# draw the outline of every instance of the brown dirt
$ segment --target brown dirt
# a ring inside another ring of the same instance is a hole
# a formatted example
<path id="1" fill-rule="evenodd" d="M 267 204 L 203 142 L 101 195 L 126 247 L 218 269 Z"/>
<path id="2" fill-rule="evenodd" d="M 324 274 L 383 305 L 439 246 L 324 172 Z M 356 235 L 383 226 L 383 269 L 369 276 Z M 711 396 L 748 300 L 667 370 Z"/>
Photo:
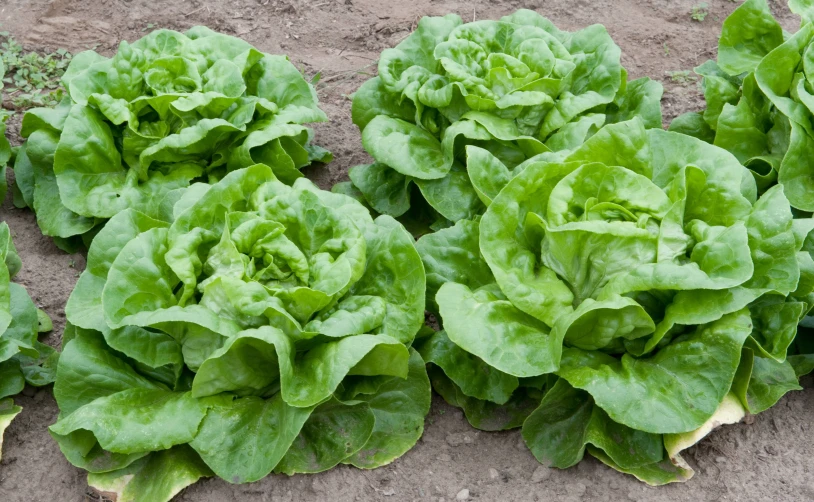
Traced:
<path id="1" fill-rule="evenodd" d="M 623 50 L 623 62 L 633 78 L 648 75 L 665 83 L 665 123 L 683 111 L 699 108 L 703 101 L 695 83 L 674 82 L 665 72 L 689 69 L 714 56 L 722 20 L 738 5 L 726 0 L 707 0 L 711 12 L 702 23 L 689 18 L 694 0 L 590 0 L 472 1 L 412 0 L 406 2 L 371 0 L 178 0 L 171 2 L 140 0 L 0 0 L 0 29 L 9 31 L 29 49 L 96 50 L 110 55 L 119 39 L 135 40 L 153 26 L 182 30 L 198 24 L 242 37 L 266 52 L 285 53 L 309 76 L 322 72 L 319 97 L 332 122 L 317 127 L 317 141 L 334 152 L 336 160 L 327 167 L 310 169 L 307 174 L 324 188 L 347 178 L 347 168 L 366 159 L 357 129 L 351 124 L 349 95 L 374 71 L 379 51 L 405 38 L 421 16 L 456 12 L 466 20 L 496 18 L 521 7 L 535 9 L 566 30 L 602 22 Z M 687 454 L 698 473 L 689 483 L 652 489 L 589 458 L 574 468 L 563 471 L 541 467 L 524 446 L 518 432 L 484 433 L 471 429 L 460 412 L 435 397 L 423 439 L 410 453 L 388 466 L 371 472 L 344 467 L 318 475 L 274 476 L 250 485 L 230 485 L 220 480 L 205 480 L 184 491 L 176 500 L 203 502 L 230 500 L 275 501 L 365 501 L 380 500 L 453 501 L 462 489 L 468 489 L 470 499 L 489 501 L 651 500 L 655 501 L 814 500 L 814 430 L 814 391 L 809 379 L 806 390 L 788 395 L 773 409 L 754 418 L 754 423 L 729 426 L 715 432 Z M 49 389 L 27 389 L 16 400 L 25 409 L 6 432 L 0 474 L 1 502 L 99 500 L 87 487 L 84 473 L 68 464 L 46 431 L 59 413 Z M 7 200 L 0 214 L 10 225 L 25 267 L 16 279 L 27 287 L 37 303 L 54 318 L 55 331 L 45 341 L 58 346 L 64 324 L 63 307 L 85 261 L 83 255 L 65 255 L 38 231 L 32 213 L 13 209 Z M 786 13 L 785 2 L 771 0 L 786 29 L 794 31 L 796 21 Z M 19 125 L 19 116 L 10 126 L 13 140 Z"/>

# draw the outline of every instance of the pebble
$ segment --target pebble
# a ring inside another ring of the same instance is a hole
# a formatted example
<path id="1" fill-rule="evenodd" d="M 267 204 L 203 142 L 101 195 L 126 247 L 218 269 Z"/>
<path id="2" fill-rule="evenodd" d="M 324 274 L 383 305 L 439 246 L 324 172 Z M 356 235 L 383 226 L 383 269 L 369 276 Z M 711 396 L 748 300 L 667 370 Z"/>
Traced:
<path id="1" fill-rule="evenodd" d="M 727 463 L 727 461 L 726 457 L 722 456 L 717 456 L 719 457 L 715 457 L 715 462 L 719 464 L 723 464 Z"/>
<path id="2" fill-rule="evenodd" d="M 465 501 L 469 499 L 469 497 L 470 493 L 468 489 L 461 489 L 456 495 L 456 501 Z"/>
<path id="3" fill-rule="evenodd" d="M 489 478 L 492 480 L 497 480 L 499 477 L 499 472 L 494 468 L 489 468 Z"/>
<path id="4" fill-rule="evenodd" d="M 450 462 L 452 459 L 451 455 L 444 453 L 438 456 L 439 461 L 446 462 Z"/>
<path id="5" fill-rule="evenodd" d="M 392 496 L 396 493 L 394 489 L 387 489 L 382 492 L 384 496 Z"/>
<path id="6" fill-rule="evenodd" d="M 538 466 L 533 473 L 530 480 L 534 483 L 539 483 L 549 478 L 551 474 L 550 468 L 543 466 Z"/>
<path id="7" fill-rule="evenodd" d="M 475 442 L 474 439 L 471 435 L 462 433 L 451 433 L 446 436 L 446 441 L 449 445 L 453 447 L 457 447 L 463 444 L 471 444 Z"/>
<path id="8" fill-rule="evenodd" d="M 565 489 L 568 494 L 573 496 L 580 497 L 587 491 L 586 485 L 582 483 L 576 483 L 565 486 Z"/>

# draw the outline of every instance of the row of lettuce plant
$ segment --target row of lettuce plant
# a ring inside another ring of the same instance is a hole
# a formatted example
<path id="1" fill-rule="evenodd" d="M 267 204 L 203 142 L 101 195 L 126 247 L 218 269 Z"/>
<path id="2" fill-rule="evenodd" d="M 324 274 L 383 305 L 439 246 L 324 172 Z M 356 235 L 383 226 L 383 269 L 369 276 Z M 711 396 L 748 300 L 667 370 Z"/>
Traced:
<path id="1" fill-rule="evenodd" d="M 59 355 L 57 351 L 38 340 L 38 334 L 52 331 L 52 322 L 46 313 L 35 305 L 25 288 L 11 281 L 21 269 L 22 263 L 12 240 L 11 230 L 6 222 L 0 222 L 0 459 L 2 455 L 3 433 L 23 408 L 14 404 L 13 397 L 22 391 L 26 384 L 41 387 L 54 382 Z M 12 155 L 12 149 L 5 135 L 5 123 L 10 115 L 0 108 L 0 202 L 4 200 L 7 192 L 6 165 Z M 4 65 L 0 60 L 0 91 L 3 87 Z"/>
<path id="2" fill-rule="evenodd" d="M 11 311 L 0 319 L 12 323 L 2 339 L 3 370 L 3 397 L 20 391 L 23 377 L 38 385 L 32 360 L 46 360 L 60 413 L 50 432 L 69 462 L 89 472 L 88 484 L 121 500 L 167 500 L 202 477 L 218 476 L 232 483 L 254 482 L 272 473 L 315 473 L 342 463 L 368 469 L 387 464 L 411 448 L 421 435 L 430 403 L 430 384 L 422 358 L 410 345 L 424 322 L 425 275 L 412 235 L 388 215 L 374 219 L 365 207 L 350 197 L 321 190 L 303 178 L 300 169 L 313 161 L 328 162 L 332 155 L 311 143 L 313 132 L 303 124 L 325 120 L 313 88 L 284 56 L 265 55 L 241 40 L 198 27 L 183 34 L 160 29 L 131 44 L 123 42 L 112 59 L 89 51 L 76 55 L 62 80 L 68 95 L 57 107 L 28 110 L 22 121 L 23 145 L 14 152 L 14 202 L 34 209 L 40 229 L 65 250 L 89 245 L 87 265 L 68 301 L 60 361 L 34 353 L 37 315 L 19 297 L 23 287 L 12 284 Z M 19 268 L 4 225 L 3 249 L 12 274 Z M 20 410 L 4 399 L 0 404 L 1 424 Z M 4 166 L 12 152 L 5 142 L 0 148 Z"/>
<path id="3" fill-rule="evenodd" d="M 814 28 L 805 22 L 795 35 L 785 35 L 762 0 L 748 0 L 725 21 L 717 61 L 700 66 L 708 109 L 676 118 L 668 131 L 661 130 L 661 84 L 646 78 L 628 81 L 618 47 L 600 24 L 566 33 L 535 12 L 522 10 L 498 20 L 463 23 L 457 15 L 423 18 L 412 35 L 380 56 L 378 76 L 365 82 L 353 97 L 352 116 L 375 163 L 350 168 L 350 180 L 324 192 L 302 177 L 300 167 L 331 159 L 304 124 L 325 120 L 313 88 L 285 57 L 263 54 L 242 41 L 198 27 L 183 34 L 161 29 L 105 58 L 91 51 L 76 55 L 63 80 L 69 95 L 57 107 L 29 110 L 22 121 L 23 145 L 16 151 L 14 202 L 34 209 L 40 229 L 66 250 L 89 244 L 88 263 L 66 305 L 67 321 L 54 389 L 61 415 L 50 431 L 70 463 L 89 471 L 89 484 L 122 500 L 167 500 L 203 476 L 218 476 L 232 483 L 256 481 L 271 473 L 313 473 L 344 463 L 367 469 L 389 463 L 417 443 L 430 405 L 430 385 L 480 430 L 520 429 L 529 449 L 544 464 L 566 469 L 589 454 L 652 485 L 685 480 L 694 472 L 679 454 L 715 427 L 770 408 L 814 366 L 807 314 L 814 303 L 814 220 L 807 149 L 814 145 L 807 50 Z M 15 371 L 51 379 L 56 353 L 36 350 L 36 326 L 28 315 L 26 346 L 13 361 Z M 790 7 L 807 21 L 814 7 L 792 0 Z M 434 315 L 441 330 L 423 329 L 425 309 Z M 14 271 L 16 253 L 6 252 L 7 269 Z"/>

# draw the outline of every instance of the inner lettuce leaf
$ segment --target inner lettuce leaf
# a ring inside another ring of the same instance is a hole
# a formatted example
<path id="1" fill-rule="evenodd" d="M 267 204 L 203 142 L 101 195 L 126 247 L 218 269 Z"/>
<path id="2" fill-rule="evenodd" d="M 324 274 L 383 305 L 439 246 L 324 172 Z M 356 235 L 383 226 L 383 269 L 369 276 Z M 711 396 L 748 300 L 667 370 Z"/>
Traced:
<path id="1" fill-rule="evenodd" d="M 10 230 L 6 222 L 0 222 L 0 459 L 2 455 L 2 439 L 5 430 L 22 409 L 14 404 L 13 396 L 21 392 L 26 384 L 38 387 L 44 386 L 54 382 L 59 354 L 55 349 L 38 341 L 38 334 L 52 330 L 51 320 L 44 311 L 38 309 L 23 286 L 11 281 L 21 268 L 21 261 L 12 242 Z"/>
<path id="2" fill-rule="evenodd" d="M 104 222 L 127 208 L 167 221 L 179 190 L 196 181 L 214 183 L 233 170 L 261 163 L 271 165 L 278 180 L 291 185 L 302 175 L 299 169 L 313 162 L 328 163 L 332 157 L 328 151 L 311 144 L 314 132 L 304 124 L 328 120 L 319 108 L 315 90 L 285 56 L 261 53 L 245 41 L 199 26 L 182 33 L 162 28 L 132 43 L 122 41 L 116 54 L 109 59 L 90 50 L 76 55 L 61 79 L 68 95 L 54 108 L 36 108 L 26 111 L 20 133 L 26 139 L 13 163 L 20 197 L 14 198 L 18 207 L 28 207 L 36 212 L 39 228 L 67 250 L 88 243 Z"/>
<path id="3" fill-rule="evenodd" d="M 611 467 L 655 485 L 689 479 L 694 472 L 678 454 L 717 426 L 773 406 L 787 391 L 799 389 L 797 378 L 813 365 L 796 327 L 812 306 L 811 218 L 795 218 L 782 185 L 771 186 L 759 195 L 755 179 L 730 152 L 687 135 L 649 128 L 638 118 L 604 126 L 568 154 L 537 157 L 516 173 L 490 153 L 469 145 L 470 173 L 478 171 L 509 174 L 484 177 L 481 192 L 490 204 L 481 218 L 464 220 L 419 239 L 417 246 L 427 269 L 427 308 L 439 317 L 442 331 L 420 338 L 415 345 L 428 364 L 433 387 L 451 404 L 461 407 L 472 425 L 488 431 L 522 427 L 525 441 L 539 462 L 563 469 L 578 463 L 586 451 Z"/>
<path id="4" fill-rule="evenodd" d="M 503 172 L 490 175 L 507 179 L 523 169 L 525 161 L 537 156 L 574 149 L 604 125 L 640 117 L 648 128 L 661 128 L 661 84 L 646 78 L 627 82 L 627 74 L 620 64 L 620 50 L 602 25 L 594 25 L 575 32 L 560 31 L 549 20 L 530 10 L 520 10 L 497 21 L 487 20 L 465 23 L 456 15 L 423 18 L 414 32 L 397 46 L 383 51 L 378 66 L 378 76 L 366 81 L 353 96 L 352 119 L 362 133 L 362 144 L 376 162 L 350 168 L 350 183 L 338 184 L 334 191 L 353 193 L 378 213 L 397 217 L 416 234 L 427 233 L 482 214 L 491 200 L 477 182 L 469 147 L 476 147 L 493 156 Z"/>
<path id="5" fill-rule="evenodd" d="M 129 207 L 113 216 L 94 239 L 88 253 L 88 263 L 65 307 L 69 324 L 54 390 L 61 416 L 50 430 L 69 462 L 90 472 L 89 484 L 126 500 L 166 500 L 201 477 L 216 475 L 231 483 L 254 482 L 273 472 L 314 473 L 345 463 L 368 469 L 387 464 L 410 449 L 420 437 L 430 404 L 430 384 L 422 357 L 410 345 L 424 321 L 425 271 L 411 235 L 390 216 L 371 217 L 367 209 L 350 197 L 320 190 L 304 177 L 286 185 L 269 166 L 259 164 L 229 172 L 218 183 L 193 185 L 179 195 L 169 223 Z"/>

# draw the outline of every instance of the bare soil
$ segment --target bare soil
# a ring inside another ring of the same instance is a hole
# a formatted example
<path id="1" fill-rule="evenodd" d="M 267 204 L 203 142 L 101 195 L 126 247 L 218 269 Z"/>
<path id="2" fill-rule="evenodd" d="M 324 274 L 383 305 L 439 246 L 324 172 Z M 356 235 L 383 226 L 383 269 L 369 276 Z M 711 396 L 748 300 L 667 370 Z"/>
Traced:
<path id="1" fill-rule="evenodd" d="M 333 151 L 337 160 L 327 166 L 308 169 L 307 175 L 325 189 L 346 178 L 348 167 L 367 160 L 357 128 L 351 123 L 349 95 L 373 73 L 379 52 L 407 36 L 421 16 L 456 12 L 466 20 L 500 17 L 522 7 L 534 9 L 553 20 L 560 28 L 572 30 L 603 22 L 623 51 L 622 61 L 633 78 L 646 75 L 664 82 L 665 124 L 679 113 L 703 106 L 696 82 L 671 77 L 668 72 L 687 70 L 715 56 L 721 22 L 738 4 L 725 0 L 708 0 L 709 14 L 702 23 L 691 19 L 692 0 L 537 0 L 523 1 L 379 0 L 61 0 L 0 0 L 0 30 L 7 30 L 28 49 L 80 51 L 91 48 L 105 54 L 113 53 L 119 40 L 135 40 L 152 28 L 186 29 L 199 24 L 246 39 L 265 52 L 284 53 L 309 77 L 320 71 L 319 98 L 332 122 L 317 127 L 317 142 Z M 574 468 L 563 471 L 540 466 L 525 447 L 518 432 L 485 433 L 472 430 L 461 413 L 435 396 L 424 436 L 415 448 L 390 465 L 370 472 L 344 466 L 319 475 L 273 476 L 249 485 L 232 485 L 220 480 L 204 480 L 181 493 L 176 500 L 194 502 L 239 501 L 452 501 L 468 492 L 469 499 L 488 501 L 575 501 L 579 500 L 684 501 L 742 501 L 814 500 L 814 390 L 809 379 L 805 391 L 788 394 L 775 408 L 743 423 L 717 430 L 686 455 L 698 472 L 688 483 L 652 489 L 589 458 Z M 0 464 L 0 502 L 100 500 L 87 486 L 85 473 L 68 464 L 46 430 L 59 413 L 50 390 L 28 388 L 15 400 L 25 408 L 5 434 L 3 460 Z M 8 221 L 25 267 L 16 279 L 28 288 L 36 303 L 53 317 L 55 329 L 44 341 L 58 347 L 64 324 L 63 307 L 86 261 L 82 254 L 66 255 L 39 233 L 32 212 L 13 209 L 8 199 L 0 211 L 0 220 Z M 786 11 L 785 1 L 770 1 L 787 30 L 794 31 L 796 22 Z M 12 141 L 18 142 L 19 115 L 10 124 Z"/>

